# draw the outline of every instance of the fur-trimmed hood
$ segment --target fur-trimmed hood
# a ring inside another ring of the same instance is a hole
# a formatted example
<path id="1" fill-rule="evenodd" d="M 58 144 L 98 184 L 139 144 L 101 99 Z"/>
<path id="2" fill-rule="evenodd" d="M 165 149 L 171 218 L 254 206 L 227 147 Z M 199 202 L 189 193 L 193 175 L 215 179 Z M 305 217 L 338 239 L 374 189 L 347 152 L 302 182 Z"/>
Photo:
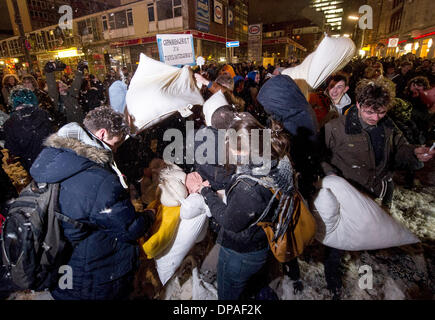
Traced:
<path id="1" fill-rule="evenodd" d="M 88 158 L 90 160 L 102 165 L 106 164 L 110 162 L 112 158 L 110 151 L 86 144 L 74 138 L 71 138 L 59 136 L 56 133 L 49 136 L 44 142 L 44 146 L 48 147 L 65 149 L 69 149 L 73 151 L 78 155 L 82 157 Z"/>
<path id="2" fill-rule="evenodd" d="M 61 128 L 57 133 L 49 136 L 44 142 L 44 146 L 49 147 L 43 150 L 35 161 L 30 170 L 31 175 L 36 181 L 40 182 L 57 183 L 93 166 L 109 167 L 112 160 L 112 154 L 103 143 L 75 123 L 71 123 Z"/>

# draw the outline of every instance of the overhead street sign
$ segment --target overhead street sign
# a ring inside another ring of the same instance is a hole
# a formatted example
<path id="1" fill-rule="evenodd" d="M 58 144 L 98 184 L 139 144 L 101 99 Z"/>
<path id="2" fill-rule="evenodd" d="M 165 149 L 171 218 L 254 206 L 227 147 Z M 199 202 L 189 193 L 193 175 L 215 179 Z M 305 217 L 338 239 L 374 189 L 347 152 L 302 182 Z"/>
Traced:
<path id="1" fill-rule="evenodd" d="M 230 42 L 226 42 L 226 47 L 239 47 L 240 45 L 239 41 L 234 41 Z"/>

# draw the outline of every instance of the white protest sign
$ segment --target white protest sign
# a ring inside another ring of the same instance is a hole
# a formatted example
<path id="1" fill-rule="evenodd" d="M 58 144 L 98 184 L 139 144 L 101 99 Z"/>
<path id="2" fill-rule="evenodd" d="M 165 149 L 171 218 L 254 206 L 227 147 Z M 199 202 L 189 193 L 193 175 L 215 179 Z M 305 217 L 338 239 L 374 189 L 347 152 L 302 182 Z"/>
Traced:
<path id="1" fill-rule="evenodd" d="M 171 65 L 195 65 L 195 59 L 193 39 L 193 34 L 158 34 L 156 36 L 159 52 L 160 57 L 160 61 L 166 64 Z"/>

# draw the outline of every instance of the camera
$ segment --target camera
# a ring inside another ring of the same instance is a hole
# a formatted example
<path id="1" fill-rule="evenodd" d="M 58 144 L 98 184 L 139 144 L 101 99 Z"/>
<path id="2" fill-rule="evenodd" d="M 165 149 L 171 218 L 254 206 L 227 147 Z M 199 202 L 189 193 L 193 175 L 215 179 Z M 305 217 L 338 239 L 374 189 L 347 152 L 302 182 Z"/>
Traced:
<path id="1" fill-rule="evenodd" d="M 56 66 L 55 71 L 62 71 L 66 68 L 66 64 L 64 63 L 60 60 L 56 60 L 55 63 Z"/>

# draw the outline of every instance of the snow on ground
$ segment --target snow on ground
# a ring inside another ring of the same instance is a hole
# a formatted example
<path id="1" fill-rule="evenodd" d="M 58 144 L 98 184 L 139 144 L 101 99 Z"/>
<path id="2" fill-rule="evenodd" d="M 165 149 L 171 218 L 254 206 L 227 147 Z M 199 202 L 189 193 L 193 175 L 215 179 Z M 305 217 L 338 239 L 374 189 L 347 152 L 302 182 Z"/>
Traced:
<path id="1" fill-rule="evenodd" d="M 392 216 L 409 228 L 423 242 L 413 245 L 379 250 L 355 252 L 347 252 L 343 258 L 343 300 L 372 300 L 435 299 L 435 187 L 420 187 L 416 190 L 408 190 L 399 186 L 395 189 L 393 204 L 391 211 Z M 209 237 L 204 241 L 198 244 L 192 249 L 177 272 L 164 288 L 160 286 L 156 271 L 152 267 L 152 261 L 148 260 L 141 269 L 136 280 L 136 289 L 132 299 L 140 299 L 147 298 L 171 300 L 210 300 L 217 299 L 216 282 L 210 284 L 202 281 L 199 272 L 201 262 L 211 248 L 212 244 Z M 330 293 L 326 289 L 323 265 L 323 246 L 317 242 L 305 250 L 304 254 L 298 258 L 304 290 L 296 295 L 293 291 L 293 281 L 282 274 L 278 264 L 271 267 L 268 273 L 271 278 L 269 285 L 277 294 L 281 300 L 327 300 L 332 298 Z M 359 285 L 360 279 L 364 272 L 359 270 L 361 266 L 370 266 L 373 274 L 373 284 L 372 289 L 360 289 Z M 49 298 L 45 293 L 14 293 L 9 299 L 41 300 Z"/>
<path id="2" fill-rule="evenodd" d="M 423 242 L 413 245 L 379 250 L 355 252 L 347 252 L 343 258 L 343 265 L 344 269 L 343 282 L 344 288 L 342 296 L 342 300 L 384 300 L 423 299 L 435 299 L 435 187 L 422 187 L 415 190 L 408 190 L 399 186 L 395 191 L 393 205 L 390 212 L 392 216 L 409 228 Z M 281 300 L 327 300 L 333 298 L 326 288 L 322 259 L 323 255 L 323 248 L 321 244 L 316 243 L 306 249 L 302 256 L 298 258 L 304 290 L 296 295 L 293 291 L 293 281 L 288 277 L 276 272 L 276 277 L 268 284 L 277 294 Z M 180 284 L 181 276 L 176 276 L 167 284 L 163 299 L 191 299 L 197 289 L 193 287 L 193 282 L 205 284 L 195 276 L 189 277 L 184 283 Z M 366 265 L 372 267 L 373 280 L 372 289 L 360 289 L 359 285 L 360 279 L 366 272 L 359 268 Z M 213 297 L 213 292 L 209 292 L 209 296 Z"/>

